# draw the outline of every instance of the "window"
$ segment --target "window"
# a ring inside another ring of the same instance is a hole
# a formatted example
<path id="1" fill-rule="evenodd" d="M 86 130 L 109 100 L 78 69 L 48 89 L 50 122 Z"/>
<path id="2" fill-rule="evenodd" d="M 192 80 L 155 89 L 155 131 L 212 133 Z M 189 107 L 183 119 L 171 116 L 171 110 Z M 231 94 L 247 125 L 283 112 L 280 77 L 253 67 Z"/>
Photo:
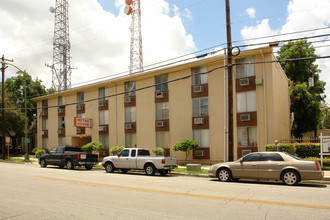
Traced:
<path id="1" fill-rule="evenodd" d="M 125 108 L 125 123 L 137 122 L 136 121 L 136 107 L 129 107 Z"/>
<path id="2" fill-rule="evenodd" d="M 260 161 L 284 161 L 282 157 L 277 153 L 263 153 L 265 154 L 260 154 L 259 162 Z"/>
<path id="3" fill-rule="evenodd" d="M 257 127 L 238 127 L 238 146 L 241 147 L 246 147 L 257 146 Z"/>
<path id="4" fill-rule="evenodd" d="M 109 119 L 108 118 L 108 110 L 104 110 L 106 111 L 99 111 L 99 125 L 103 125 L 108 124 Z"/>
<path id="5" fill-rule="evenodd" d="M 48 119 L 43 118 L 42 121 L 42 130 L 48 130 Z"/>
<path id="6" fill-rule="evenodd" d="M 84 102 L 84 92 L 77 92 L 77 101 L 78 103 L 83 102 Z"/>
<path id="7" fill-rule="evenodd" d="M 196 98 L 192 99 L 193 111 L 193 117 L 203 116 L 207 116 L 208 114 L 208 97 L 204 97 L 202 98 Z"/>
<path id="8" fill-rule="evenodd" d="M 167 84 L 168 78 L 168 74 L 162 74 L 164 75 L 155 76 L 155 85 L 156 83 L 155 90 L 157 91 L 161 91 L 168 90 L 168 82 Z M 158 85 L 159 84 L 161 85 Z"/>
<path id="9" fill-rule="evenodd" d="M 207 129 L 200 129 L 198 130 L 193 130 L 193 139 L 199 143 L 201 147 L 205 148 L 209 148 L 209 130 Z"/>
<path id="10" fill-rule="evenodd" d="M 60 137 L 59 136 L 58 141 L 59 146 L 65 146 L 66 145 L 66 141 L 65 137 Z"/>
<path id="11" fill-rule="evenodd" d="M 42 100 L 42 106 L 43 110 L 47 110 L 48 108 L 48 100 Z"/>
<path id="12" fill-rule="evenodd" d="M 168 148 L 170 147 L 170 143 L 169 132 L 167 131 L 163 131 L 161 132 L 156 132 L 156 147 L 163 148 Z"/>
<path id="13" fill-rule="evenodd" d="M 77 118 L 85 118 L 85 114 L 77 114 Z"/>
<path id="14" fill-rule="evenodd" d="M 48 138 L 42 138 L 42 148 L 44 149 L 48 149 Z"/>
<path id="15" fill-rule="evenodd" d="M 247 112 L 251 112 L 256 111 L 256 91 L 249 91 L 247 92 L 243 92 L 237 93 L 237 112 L 240 113 Z"/>
<path id="16" fill-rule="evenodd" d="M 61 128 L 65 128 L 65 117 L 64 116 L 60 116 L 59 118 L 58 116 L 58 128 L 60 129 Z"/>
<path id="17" fill-rule="evenodd" d="M 191 74 L 193 75 L 192 78 L 192 85 L 196 85 L 207 84 L 208 82 L 208 75 L 206 74 L 199 74 L 202 73 L 206 73 L 207 71 L 207 66 L 199 66 L 201 67 L 196 67 L 191 69 Z"/>
<path id="18" fill-rule="evenodd" d="M 128 81 L 130 82 L 125 82 L 124 85 L 125 92 L 125 96 L 135 96 L 135 89 L 136 89 L 135 85 L 135 81 Z"/>
<path id="19" fill-rule="evenodd" d="M 109 135 L 100 135 L 99 137 L 99 141 L 103 144 L 105 149 L 108 149 L 109 147 Z"/>
<path id="20" fill-rule="evenodd" d="M 245 63 L 250 62 L 253 64 L 247 64 L 237 65 L 236 70 L 236 78 L 241 78 L 253 76 L 255 75 L 255 66 L 254 61 L 255 63 L 254 57 L 247 57 L 249 58 L 238 59 L 234 62 L 237 63 Z"/>
<path id="21" fill-rule="evenodd" d="M 138 152 L 138 156 L 150 156 L 150 154 L 149 150 L 139 149 Z"/>
<path id="22" fill-rule="evenodd" d="M 132 150 L 131 153 L 131 157 L 135 157 L 136 155 L 136 150 Z"/>
<path id="23" fill-rule="evenodd" d="M 63 96 L 59 96 L 58 99 L 58 105 L 60 106 L 65 105 L 65 97 Z"/>
<path id="24" fill-rule="evenodd" d="M 99 89 L 99 98 L 103 98 L 98 100 L 106 100 L 109 98 L 105 96 L 108 96 L 108 88 L 106 87 L 102 87 L 100 88 Z"/>
<path id="25" fill-rule="evenodd" d="M 164 102 L 166 103 L 157 103 L 156 106 L 156 120 L 165 120 L 169 119 L 169 107 L 168 102 Z"/>
<path id="26" fill-rule="evenodd" d="M 255 162 L 259 160 L 259 153 L 252 153 L 254 154 L 250 154 L 246 156 L 243 158 L 243 162 Z"/>
<path id="27" fill-rule="evenodd" d="M 48 152 L 53 153 L 57 153 L 58 148 L 55 147 L 53 148 Z"/>
<path id="28" fill-rule="evenodd" d="M 120 152 L 122 153 L 118 154 L 122 157 L 128 157 L 129 155 L 129 150 L 127 149 Z"/>
<path id="29" fill-rule="evenodd" d="M 131 148 L 136 147 L 136 134 L 125 134 L 125 147 L 127 148 Z"/>

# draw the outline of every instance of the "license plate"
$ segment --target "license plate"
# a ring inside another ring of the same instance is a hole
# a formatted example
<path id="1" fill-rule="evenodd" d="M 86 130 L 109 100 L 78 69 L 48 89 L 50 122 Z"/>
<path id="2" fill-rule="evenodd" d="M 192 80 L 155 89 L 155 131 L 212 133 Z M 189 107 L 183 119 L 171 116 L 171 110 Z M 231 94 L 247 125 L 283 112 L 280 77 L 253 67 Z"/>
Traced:
<path id="1" fill-rule="evenodd" d="M 82 159 L 86 159 L 86 154 L 81 154 L 80 157 Z"/>

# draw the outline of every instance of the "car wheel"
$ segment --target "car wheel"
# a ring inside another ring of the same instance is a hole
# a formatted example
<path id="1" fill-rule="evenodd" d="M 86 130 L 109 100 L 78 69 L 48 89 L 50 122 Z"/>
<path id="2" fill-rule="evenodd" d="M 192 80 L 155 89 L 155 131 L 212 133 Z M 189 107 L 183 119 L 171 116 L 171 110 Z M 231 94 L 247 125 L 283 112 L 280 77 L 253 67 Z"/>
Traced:
<path id="1" fill-rule="evenodd" d="M 113 173 L 115 171 L 115 167 L 114 166 L 111 162 L 107 162 L 105 165 L 105 169 L 107 173 Z"/>
<path id="2" fill-rule="evenodd" d="M 92 165 L 88 164 L 90 165 L 85 165 L 85 169 L 87 170 L 91 170 L 93 167 L 93 165 Z"/>
<path id="3" fill-rule="evenodd" d="M 232 179 L 232 175 L 230 170 L 226 168 L 220 168 L 219 172 L 218 170 L 218 175 L 217 175 L 220 181 L 225 182 L 227 182 L 231 180 Z"/>
<path id="4" fill-rule="evenodd" d="M 126 169 L 121 169 L 121 171 L 124 175 L 125 174 L 129 171 Z"/>
<path id="5" fill-rule="evenodd" d="M 149 164 L 147 166 L 146 164 L 145 170 L 146 174 L 151 176 L 155 175 L 156 169 L 154 166 L 155 165 Z"/>
<path id="6" fill-rule="evenodd" d="M 159 170 L 160 175 L 164 176 L 168 174 L 168 170 Z"/>
<path id="7" fill-rule="evenodd" d="M 284 184 L 289 185 L 296 185 L 300 180 L 299 173 L 293 170 L 286 170 L 288 171 L 284 171 L 282 175 L 282 180 Z"/>
<path id="8" fill-rule="evenodd" d="M 48 167 L 47 166 L 45 159 L 40 159 L 40 166 L 44 168 L 44 167 Z"/>
<path id="9" fill-rule="evenodd" d="M 66 165 L 67 169 L 70 170 L 74 169 L 74 166 L 72 160 L 67 160 Z"/>

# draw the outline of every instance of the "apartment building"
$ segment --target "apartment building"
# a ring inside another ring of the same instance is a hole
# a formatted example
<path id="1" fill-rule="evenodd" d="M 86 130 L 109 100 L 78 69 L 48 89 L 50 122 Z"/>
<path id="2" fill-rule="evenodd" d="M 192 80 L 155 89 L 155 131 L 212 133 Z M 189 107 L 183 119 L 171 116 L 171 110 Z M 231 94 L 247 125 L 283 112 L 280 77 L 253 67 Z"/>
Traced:
<path id="1" fill-rule="evenodd" d="M 79 87 L 34 99 L 38 104 L 38 134 L 37 143 L 40 148 L 51 148 L 55 146 L 68 145 L 81 146 L 95 140 L 102 142 L 107 149 L 114 146 L 139 147 L 150 149 L 157 147 L 163 147 L 168 155 L 176 156 L 179 161 L 184 159 L 184 153 L 172 151 L 171 147 L 177 142 L 187 139 L 193 139 L 200 143 L 200 148 L 194 150 L 188 160 L 201 163 L 210 163 L 224 160 L 225 110 L 224 67 L 224 56 L 220 55 L 164 68 L 108 80 Z M 271 143 L 276 139 L 290 138 L 290 104 L 288 84 L 288 79 L 279 64 L 275 62 L 262 62 L 276 60 L 270 47 L 265 48 L 243 51 L 234 60 L 235 64 L 246 63 L 233 66 L 234 81 L 233 85 L 234 111 L 234 159 L 238 158 L 247 153 L 265 150 L 265 145 Z"/>

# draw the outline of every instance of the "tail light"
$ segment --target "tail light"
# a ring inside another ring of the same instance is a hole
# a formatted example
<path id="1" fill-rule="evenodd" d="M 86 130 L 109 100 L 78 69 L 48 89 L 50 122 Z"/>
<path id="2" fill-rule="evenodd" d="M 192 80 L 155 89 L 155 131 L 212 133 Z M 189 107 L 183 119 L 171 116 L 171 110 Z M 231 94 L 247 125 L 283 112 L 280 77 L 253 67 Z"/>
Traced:
<path id="1" fill-rule="evenodd" d="M 165 159 L 162 159 L 162 164 L 165 164 Z"/>
<path id="2" fill-rule="evenodd" d="M 320 169 L 318 162 L 315 161 L 315 164 L 318 172 Z"/>
<path id="3" fill-rule="evenodd" d="M 81 159 L 80 158 L 80 154 L 77 155 L 77 160 Z"/>

